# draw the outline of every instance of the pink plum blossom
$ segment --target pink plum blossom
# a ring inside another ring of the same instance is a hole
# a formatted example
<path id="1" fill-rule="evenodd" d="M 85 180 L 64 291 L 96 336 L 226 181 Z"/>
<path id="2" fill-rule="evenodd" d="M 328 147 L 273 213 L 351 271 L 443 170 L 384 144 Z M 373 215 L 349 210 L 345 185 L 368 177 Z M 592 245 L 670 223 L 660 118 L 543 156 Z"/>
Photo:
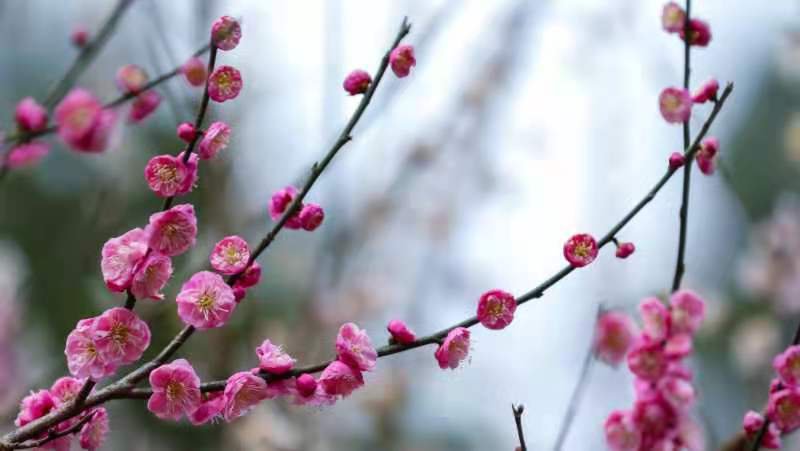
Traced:
<path id="1" fill-rule="evenodd" d="M 141 67 L 134 64 L 130 64 L 123 66 L 117 71 L 115 81 L 118 89 L 125 94 L 134 93 L 138 93 L 148 81 L 148 75 Z"/>
<path id="2" fill-rule="evenodd" d="M 436 359 L 441 369 L 456 369 L 462 361 L 467 358 L 469 352 L 470 340 L 470 331 L 462 327 L 456 327 L 450 331 L 443 342 L 435 352 Z"/>
<path id="3" fill-rule="evenodd" d="M 86 450 L 93 451 L 100 449 L 105 442 L 109 429 L 109 424 L 107 411 L 103 406 L 90 411 L 87 415 L 91 415 L 91 419 L 81 427 L 79 434 L 79 443 L 81 447 Z"/>
<path id="4" fill-rule="evenodd" d="M 680 152 L 673 152 L 669 158 L 669 165 L 668 165 L 670 169 L 675 170 L 681 167 L 685 164 L 685 156 Z"/>
<path id="5" fill-rule="evenodd" d="M 197 409 L 189 415 L 190 422 L 194 425 L 201 425 L 220 417 L 225 406 L 226 400 L 223 392 L 212 392 L 204 395 L 205 397 L 200 403 Z"/>
<path id="6" fill-rule="evenodd" d="M 598 320 L 595 331 L 594 342 L 594 347 L 597 357 L 610 365 L 616 366 L 624 359 L 630 349 L 634 345 L 638 330 L 635 324 L 628 315 L 621 312 L 608 312 L 601 315 Z"/>
<path id="7" fill-rule="evenodd" d="M 355 390 L 364 385 L 364 380 L 361 371 L 346 364 L 336 359 L 328 365 L 323 371 L 319 378 L 318 382 L 327 394 L 335 396 L 345 397 L 351 394 Z"/>
<path id="8" fill-rule="evenodd" d="M 673 429 L 677 422 L 677 412 L 666 400 L 661 397 L 638 399 L 634 404 L 632 416 L 635 425 L 641 431 L 643 440 L 642 449 L 654 449 L 656 443 L 665 438 L 669 432 Z"/>
<path id="9" fill-rule="evenodd" d="M 259 263 L 254 260 L 244 271 L 236 282 L 236 285 L 245 288 L 249 288 L 256 285 L 260 280 L 262 272 L 262 269 Z"/>
<path id="10" fill-rule="evenodd" d="M 676 377 L 663 377 L 658 383 L 658 390 L 662 395 L 671 405 L 677 409 L 681 409 L 689 407 L 694 401 L 696 397 L 695 390 L 691 382 L 685 379 Z"/>
<path id="11" fill-rule="evenodd" d="M 158 417 L 162 419 L 178 421 L 185 415 L 190 416 L 201 405 L 200 379 L 189 362 L 184 359 L 178 359 L 169 364 L 161 365 L 150 373 L 149 380 L 153 392 L 148 401 L 147 408 Z"/>
<path id="12" fill-rule="evenodd" d="M 345 323 L 340 328 L 336 340 L 336 348 L 338 359 L 343 362 L 353 367 L 362 371 L 369 371 L 375 368 L 377 357 L 377 353 L 371 342 L 369 336 L 354 323 Z"/>
<path id="13" fill-rule="evenodd" d="M 409 75 L 411 68 L 416 65 L 415 55 L 413 46 L 409 45 L 400 45 L 390 52 L 390 59 L 389 63 L 392 70 L 398 78 L 403 78 Z"/>
<path id="14" fill-rule="evenodd" d="M 711 175 L 714 173 L 716 166 L 716 159 L 719 148 L 719 142 L 717 138 L 713 137 L 708 137 L 702 141 L 696 154 L 696 161 L 701 172 L 706 175 Z"/>
<path id="15" fill-rule="evenodd" d="M 149 160 L 145 167 L 144 172 L 145 179 L 150 189 L 161 197 L 170 197 L 191 192 L 197 179 L 198 159 L 197 155 L 193 153 L 185 164 L 182 155 L 178 156 L 174 156 L 168 154 L 155 156 Z"/>
<path id="16" fill-rule="evenodd" d="M 784 384 L 789 387 L 797 387 L 800 383 L 800 345 L 791 345 L 784 352 L 776 356 L 773 362 L 773 366 L 775 370 Z"/>
<path id="17" fill-rule="evenodd" d="M 131 293 L 138 299 L 143 299 L 148 298 L 159 301 L 163 300 L 164 296 L 161 292 L 173 273 L 172 263 L 170 258 L 156 252 L 151 252 L 140 264 L 137 268 L 131 284 Z"/>
<path id="18" fill-rule="evenodd" d="M 594 238 L 588 234 L 577 234 L 573 236 L 564 244 L 563 251 L 564 256 L 571 265 L 576 268 L 584 267 L 594 261 L 598 253 L 598 247 Z"/>
<path id="19" fill-rule="evenodd" d="M 100 353 L 95 342 L 94 327 L 96 318 L 89 318 L 81 320 L 77 323 L 76 328 L 67 336 L 65 351 L 67 358 L 68 369 L 73 376 L 80 378 L 88 378 L 97 381 L 116 372 L 117 364 L 107 361 Z"/>
<path id="20" fill-rule="evenodd" d="M 403 321 L 399 320 L 392 320 L 387 324 L 387 329 L 391 335 L 394 340 L 398 343 L 403 344 L 409 344 L 415 341 L 416 337 L 413 331 L 411 331 L 408 327 Z"/>
<path id="21" fill-rule="evenodd" d="M 218 121 L 212 123 L 207 129 L 199 143 L 198 148 L 198 152 L 200 159 L 206 160 L 214 158 L 217 154 L 228 146 L 230 138 L 231 128 L 224 122 Z"/>
<path id="22" fill-rule="evenodd" d="M 634 253 L 635 249 L 635 245 L 630 242 L 623 242 L 625 243 L 620 243 L 617 247 L 615 254 L 616 258 L 625 259 Z"/>
<path id="23" fill-rule="evenodd" d="M 14 423 L 17 427 L 21 427 L 45 415 L 57 407 L 56 401 L 48 390 L 40 390 L 36 392 L 32 392 L 21 401 L 20 407 L 20 411 L 17 416 Z"/>
<path id="24" fill-rule="evenodd" d="M 151 336 L 149 328 L 146 323 L 130 310 L 120 307 L 116 307 L 106 311 L 96 318 L 93 330 L 95 342 L 98 351 L 105 361 L 115 364 L 129 364 L 138 360 L 149 346 Z"/>
<path id="25" fill-rule="evenodd" d="M 237 20 L 229 16 L 222 16 L 215 21 L 212 25 L 211 34 L 212 43 L 220 50 L 227 51 L 234 49 L 238 44 L 241 38 L 241 27 Z"/>
<path id="26" fill-rule="evenodd" d="M 246 414 L 260 402 L 268 397 L 267 388 L 267 383 L 261 378 L 249 372 L 245 371 L 234 374 L 228 378 L 224 391 L 225 405 L 223 412 L 224 419 L 229 422 Z"/>
<path id="27" fill-rule="evenodd" d="M 246 268 L 250 257 L 250 250 L 248 244 L 243 238 L 234 235 L 226 237 L 219 241 L 214 247 L 209 258 L 212 268 L 222 274 L 229 275 L 235 274 L 240 272 Z"/>
<path id="28" fill-rule="evenodd" d="M 649 381 L 656 381 L 664 375 L 667 369 L 668 361 L 666 356 L 660 343 L 648 340 L 642 340 L 633 347 L 628 354 L 627 358 L 630 371 L 642 379 Z"/>
<path id="29" fill-rule="evenodd" d="M 241 74 L 238 70 L 231 66 L 224 65 L 219 67 L 209 76 L 208 83 L 208 92 L 210 99 L 219 102 L 224 102 L 236 98 L 239 94 L 243 86 Z"/>
<path id="30" fill-rule="evenodd" d="M 675 334 L 682 333 L 694 334 L 700 327 L 705 315 L 705 302 L 697 294 L 690 290 L 683 289 L 676 292 L 671 295 L 670 300 L 671 309 L 670 313 L 671 319 L 671 333 Z"/>
<path id="31" fill-rule="evenodd" d="M 47 125 L 48 117 L 48 111 L 31 97 L 26 97 L 17 104 L 15 111 L 15 119 L 17 124 L 22 131 L 33 132 L 44 129 Z"/>
<path id="32" fill-rule="evenodd" d="M 692 108 L 692 99 L 688 91 L 684 89 L 675 87 L 668 87 L 663 90 L 659 97 L 659 106 L 662 117 L 669 123 L 682 123 L 688 121 L 690 117 Z"/>
<path id="33" fill-rule="evenodd" d="M 178 314 L 184 323 L 202 329 L 221 327 L 228 321 L 236 305 L 232 288 L 225 283 L 219 274 L 207 271 L 202 271 L 193 275 L 182 287 L 176 299 L 178 307 Z"/>
<path id="34" fill-rule="evenodd" d="M 692 99 L 694 103 L 704 103 L 708 101 L 716 101 L 719 87 L 719 84 L 717 80 L 712 78 L 702 84 L 700 88 L 693 94 Z"/>
<path id="35" fill-rule="evenodd" d="M 633 421 L 630 412 L 613 411 L 606 420 L 604 425 L 606 442 L 611 451 L 638 451 L 641 443 L 641 435 Z"/>
<path id="36" fill-rule="evenodd" d="M 654 341 L 658 341 L 666 339 L 669 332 L 670 313 L 666 306 L 657 298 L 652 297 L 642 300 L 639 306 L 639 312 L 642 318 L 643 324 L 643 332 L 648 338 Z"/>
<path id="37" fill-rule="evenodd" d="M 506 327 L 512 322 L 517 305 L 513 295 L 502 290 L 495 289 L 486 292 L 480 297 L 477 308 L 477 317 L 483 326 L 489 329 L 496 330 L 502 329 Z"/>
<path id="38" fill-rule="evenodd" d="M 279 375 L 288 372 L 293 368 L 296 361 L 288 354 L 283 351 L 281 347 L 273 344 L 267 339 L 255 350 L 258 357 L 260 369 L 268 373 Z"/>
<path id="39" fill-rule="evenodd" d="M 748 411 L 743 418 L 743 427 L 745 434 L 749 440 L 754 440 L 764 423 L 764 419 L 762 415 L 753 411 Z M 761 443 L 761 447 L 767 449 L 781 449 L 781 431 L 775 423 L 770 423 L 764 436 Z"/>
<path id="40" fill-rule="evenodd" d="M 687 356 L 692 352 L 693 348 L 692 336 L 687 333 L 677 333 L 670 336 L 663 345 L 664 347 L 664 354 L 670 358 L 683 358 Z"/>
<path id="41" fill-rule="evenodd" d="M 149 234 L 149 248 L 169 256 L 175 256 L 183 253 L 195 244 L 197 232 L 197 223 L 193 206 L 189 204 L 180 204 L 168 210 L 150 215 L 149 224 L 146 229 Z"/>
<path id="42" fill-rule="evenodd" d="M 669 33 L 678 33 L 684 28 L 685 20 L 685 12 L 681 6 L 674 2 L 665 3 L 662 13 L 662 28 Z"/>
<path id="43" fill-rule="evenodd" d="M 767 417 L 772 421 L 776 423 L 781 432 L 785 433 L 789 433 L 800 427 L 800 390 L 793 388 L 786 388 L 770 394 L 767 409 Z"/>
<path id="44" fill-rule="evenodd" d="M 49 153 L 50 147 L 48 143 L 41 141 L 32 141 L 20 144 L 12 148 L 7 155 L 5 164 L 8 168 L 13 169 L 37 164 Z"/>
<path id="45" fill-rule="evenodd" d="M 693 18 L 689 20 L 688 41 L 690 45 L 704 47 L 708 46 L 712 36 L 710 27 L 708 23 L 699 19 Z M 685 28 L 681 28 L 679 32 L 681 39 L 686 40 Z"/>
<path id="46" fill-rule="evenodd" d="M 363 70 L 357 69 L 348 74 L 343 83 L 343 89 L 351 95 L 363 94 L 367 91 L 372 81 L 370 74 Z"/>
<path id="47" fill-rule="evenodd" d="M 59 104 L 55 110 L 55 120 L 58 127 L 58 133 L 60 138 L 73 149 L 82 152 L 103 152 L 107 146 L 110 135 L 116 120 L 116 113 L 111 110 L 103 109 L 99 101 L 89 92 L 80 88 L 74 88 Z"/>
<path id="48" fill-rule="evenodd" d="M 131 123 L 137 123 L 142 121 L 155 112 L 160 104 L 162 99 L 158 92 L 152 90 L 148 90 L 138 95 L 133 101 L 129 112 L 128 121 Z"/>
<path id="49" fill-rule="evenodd" d="M 292 186 L 288 186 L 273 194 L 270 201 L 269 210 L 270 215 L 273 221 L 279 221 L 282 216 L 291 204 L 298 193 L 296 188 Z M 302 227 L 299 217 L 299 214 L 295 213 L 285 224 L 285 227 L 291 229 L 298 229 Z"/>
<path id="50" fill-rule="evenodd" d="M 71 377 L 61 377 L 54 382 L 49 391 L 55 400 L 57 405 L 59 406 L 70 403 L 77 395 L 80 391 L 84 383 L 84 380 Z"/>
<path id="51" fill-rule="evenodd" d="M 179 124 L 176 130 L 177 135 L 183 142 L 189 143 L 194 140 L 196 135 L 196 131 L 195 126 L 188 122 L 184 122 Z"/>
<path id="52" fill-rule="evenodd" d="M 181 66 L 181 71 L 187 81 L 190 85 L 195 87 L 204 85 L 207 79 L 207 69 L 205 63 L 198 57 L 192 57 Z"/>
<path id="53" fill-rule="evenodd" d="M 127 290 L 131 285 L 136 267 L 146 254 L 148 247 L 148 235 L 146 231 L 140 228 L 135 228 L 118 237 L 111 238 L 104 245 L 101 252 L 101 269 L 106 286 L 112 291 L 121 292 Z"/>
<path id="54" fill-rule="evenodd" d="M 309 203 L 302 206 L 300 211 L 297 216 L 302 228 L 307 231 L 313 231 L 321 225 L 324 219 L 324 212 L 321 206 L 313 203 Z"/>

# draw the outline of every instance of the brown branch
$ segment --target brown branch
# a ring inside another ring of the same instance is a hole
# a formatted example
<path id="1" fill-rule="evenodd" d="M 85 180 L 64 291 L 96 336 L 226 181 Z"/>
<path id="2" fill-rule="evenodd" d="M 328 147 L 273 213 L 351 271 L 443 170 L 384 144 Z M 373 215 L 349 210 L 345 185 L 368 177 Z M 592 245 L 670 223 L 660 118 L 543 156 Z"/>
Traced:
<path id="1" fill-rule="evenodd" d="M 25 449 L 38 448 L 59 438 L 67 436 L 80 431 L 80 429 L 94 417 L 95 413 L 91 412 L 83 417 L 82 419 L 72 426 L 62 431 L 51 431 L 46 437 L 36 440 L 32 440 L 17 444 L 12 445 L 12 449 Z"/>

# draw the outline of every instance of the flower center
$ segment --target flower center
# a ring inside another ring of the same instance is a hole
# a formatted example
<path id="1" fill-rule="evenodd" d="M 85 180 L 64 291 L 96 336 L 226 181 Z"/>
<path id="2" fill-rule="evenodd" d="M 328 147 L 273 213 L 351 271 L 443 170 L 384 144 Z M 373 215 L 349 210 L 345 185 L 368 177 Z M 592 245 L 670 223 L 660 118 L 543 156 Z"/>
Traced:
<path id="1" fill-rule="evenodd" d="M 670 95 L 665 98 L 665 102 L 664 103 L 667 109 L 672 110 L 678 109 L 680 105 L 680 101 L 677 97 L 673 95 Z"/>
<path id="2" fill-rule="evenodd" d="M 167 384 L 166 390 L 166 395 L 168 400 L 173 401 L 180 399 L 184 394 L 184 386 L 176 381 L 172 381 Z"/>
<path id="3" fill-rule="evenodd" d="M 579 257 L 581 258 L 585 258 L 589 256 L 590 250 L 588 245 L 584 243 L 580 243 L 575 246 L 574 250 L 574 254 Z"/>
<path id="4" fill-rule="evenodd" d="M 503 305 L 496 297 L 490 297 L 488 304 L 487 312 L 490 316 L 494 317 L 498 317 L 503 314 L 504 309 Z"/>
<path id="5" fill-rule="evenodd" d="M 111 337 L 114 342 L 121 345 L 125 343 L 128 339 L 130 332 L 129 328 L 125 324 L 118 323 L 111 327 Z"/>
<path id="6" fill-rule="evenodd" d="M 156 170 L 156 174 L 161 182 L 165 183 L 174 181 L 177 177 L 177 169 L 173 166 L 163 165 L 159 165 Z"/>
<path id="7" fill-rule="evenodd" d="M 204 292 L 200 297 L 197 302 L 197 307 L 202 313 L 207 314 L 213 309 L 215 303 L 215 299 L 210 293 Z"/>
<path id="8" fill-rule="evenodd" d="M 224 258 L 227 263 L 232 265 L 239 262 L 241 258 L 241 254 L 239 252 L 233 245 L 227 247 L 223 253 L 224 254 Z"/>

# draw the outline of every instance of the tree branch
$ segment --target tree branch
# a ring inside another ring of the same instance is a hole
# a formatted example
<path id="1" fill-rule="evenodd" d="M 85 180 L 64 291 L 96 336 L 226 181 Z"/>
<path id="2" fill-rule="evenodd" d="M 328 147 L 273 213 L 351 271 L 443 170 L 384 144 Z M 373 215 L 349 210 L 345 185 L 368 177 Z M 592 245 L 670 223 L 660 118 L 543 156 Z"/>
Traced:
<path id="1" fill-rule="evenodd" d="M 524 412 L 524 407 L 522 404 L 516 405 L 512 405 L 512 411 L 514 416 L 517 432 L 518 438 L 521 445 L 516 449 L 519 451 L 527 451 L 524 435 L 522 423 L 522 416 Z"/>
<path id="2" fill-rule="evenodd" d="M 74 425 L 62 431 L 57 432 L 53 431 L 43 438 L 42 439 L 34 440 L 12 445 L 12 449 L 25 449 L 38 448 L 59 438 L 67 436 L 80 431 L 80 429 L 94 417 L 95 413 L 91 412 L 83 417 L 83 418 Z"/>

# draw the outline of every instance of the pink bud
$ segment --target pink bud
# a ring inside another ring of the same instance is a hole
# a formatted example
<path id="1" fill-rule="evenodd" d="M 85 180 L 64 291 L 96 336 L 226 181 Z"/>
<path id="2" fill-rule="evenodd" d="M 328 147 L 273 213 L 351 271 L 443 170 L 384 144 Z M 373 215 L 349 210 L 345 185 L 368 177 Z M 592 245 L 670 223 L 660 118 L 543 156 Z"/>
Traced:
<path id="1" fill-rule="evenodd" d="M 32 141 L 30 142 L 18 145 L 12 148 L 6 158 L 6 166 L 11 169 L 14 169 L 26 166 L 31 166 L 39 163 L 49 152 L 50 145 L 42 141 Z"/>
<path id="2" fill-rule="evenodd" d="M 262 271 L 261 267 L 258 262 L 254 261 L 242 274 L 237 281 L 235 285 L 239 285 L 244 288 L 248 288 L 253 286 L 257 284 L 260 280 Z"/>
<path id="3" fill-rule="evenodd" d="M 76 25 L 72 32 L 70 37 L 71 41 L 75 46 L 79 48 L 83 47 L 87 44 L 89 39 L 89 35 L 88 31 L 84 26 L 80 25 Z"/>
<path id="4" fill-rule="evenodd" d="M 682 123 L 687 121 L 691 115 L 692 103 L 692 99 L 688 91 L 684 89 L 673 87 L 668 87 L 663 90 L 659 97 L 659 105 L 662 116 L 668 123 Z"/>
<path id="5" fill-rule="evenodd" d="M 139 66 L 132 64 L 128 64 L 119 69 L 116 75 L 116 83 L 119 90 L 123 93 L 136 93 L 140 91 L 143 86 L 147 83 L 148 77 L 145 71 Z"/>
<path id="6" fill-rule="evenodd" d="M 314 377 L 309 374 L 305 374 L 305 373 L 296 378 L 296 387 L 299 393 L 304 397 L 308 397 L 312 396 L 315 392 L 317 388 L 318 384 Z"/>
<path id="7" fill-rule="evenodd" d="M 370 74 L 363 70 L 357 69 L 348 74 L 343 83 L 343 88 L 351 95 L 363 94 L 367 91 L 372 80 Z"/>
<path id="8" fill-rule="evenodd" d="M 742 426 L 748 439 L 753 440 L 758 434 L 764 423 L 764 419 L 762 415 L 753 411 L 748 411 L 744 417 Z M 780 449 L 781 445 L 781 433 L 778 427 L 775 423 L 770 423 L 766 432 L 762 440 L 761 447 L 767 449 Z"/>
<path id="9" fill-rule="evenodd" d="M 685 21 L 685 12 L 681 6 L 674 2 L 669 2 L 664 7 L 662 13 L 662 28 L 669 33 L 675 33 L 683 30 Z"/>
<path id="10" fill-rule="evenodd" d="M 291 204 L 297 194 L 297 189 L 292 186 L 288 186 L 273 194 L 270 201 L 269 210 L 269 214 L 273 221 L 279 221 L 282 216 Z M 299 218 L 299 214 L 295 213 L 285 224 L 285 227 L 289 229 L 299 229 L 303 226 Z"/>
<path id="11" fill-rule="evenodd" d="M 391 335 L 394 340 L 398 343 L 403 344 L 409 344 L 413 342 L 416 338 L 414 333 L 407 326 L 403 321 L 399 320 L 391 320 L 388 324 L 387 329 Z"/>
<path id="12" fill-rule="evenodd" d="M 194 139 L 196 134 L 195 127 L 191 123 L 187 122 L 182 122 L 177 128 L 177 136 L 186 143 L 190 143 Z"/>
<path id="13" fill-rule="evenodd" d="M 719 148 L 719 142 L 717 138 L 712 137 L 708 137 L 701 142 L 695 158 L 699 168 L 704 175 L 711 175 L 714 173 L 716 166 L 716 159 Z"/>
<path id="14" fill-rule="evenodd" d="M 690 45 L 696 46 L 705 47 L 709 44 L 712 36 L 709 24 L 702 20 L 693 18 L 689 22 L 689 37 L 688 41 Z M 686 40 L 686 35 L 683 26 L 680 31 L 680 35 L 681 39 Z"/>
<path id="15" fill-rule="evenodd" d="M 623 242 L 625 243 L 620 243 L 617 247 L 616 253 L 616 257 L 621 259 L 625 259 L 634 253 L 635 249 L 635 245 L 630 242 Z"/>
<path id="16" fill-rule="evenodd" d="M 181 66 L 181 71 L 188 83 L 192 86 L 202 86 L 206 82 L 207 76 L 207 69 L 205 63 L 198 57 L 192 57 Z"/>
<path id="17" fill-rule="evenodd" d="M 576 268 L 583 267 L 593 262 L 598 253 L 598 247 L 594 238 L 588 234 L 577 234 L 573 236 L 564 244 L 563 251 L 564 256 L 571 265 Z"/>
<path id="18" fill-rule="evenodd" d="M 317 204 L 310 203 L 304 205 L 298 215 L 298 219 L 302 228 L 307 231 L 313 231 L 321 225 L 324 219 L 324 210 Z"/>
<path id="19" fill-rule="evenodd" d="M 402 78 L 408 76 L 412 67 L 416 66 L 416 62 L 413 45 L 401 45 L 393 49 L 390 55 L 390 67 L 397 77 Z"/>
<path id="20" fill-rule="evenodd" d="M 220 50 L 226 51 L 234 49 L 238 44 L 241 38 L 241 26 L 233 17 L 227 16 L 222 16 L 215 21 L 212 25 L 211 34 L 212 43 Z"/>
<path id="21" fill-rule="evenodd" d="M 161 96 L 155 91 L 149 90 L 138 95 L 133 102 L 129 114 L 128 121 L 131 123 L 137 123 L 143 120 L 153 113 L 161 103 Z"/>
<path id="22" fill-rule="evenodd" d="M 245 298 L 247 293 L 247 289 L 237 283 L 232 287 L 235 303 L 239 303 Z"/>
<path id="23" fill-rule="evenodd" d="M 219 103 L 236 98 L 239 94 L 242 88 L 243 84 L 242 78 L 240 72 L 232 66 L 225 65 L 217 68 L 210 76 L 208 80 L 208 93 L 211 99 Z"/>
<path id="24" fill-rule="evenodd" d="M 673 152 L 669 158 L 669 168 L 673 170 L 677 169 L 684 165 L 685 161 L 685 158 L 682 152 Z"/>
<path id="25" fill-rule="evenodd" d="M 719 87 L 719 84 L 717 80 L 712 78 L 707 81 L 693 94 L 692 99 L 694 103 L 704 103 L 710 100 L 716 101 Z"/>
<path id="26" fill-rule="evenodd" d="M 47 126 L 48 114 L 46 109 L 35 101 L 32 97 L 26 97 L 17 104 L 15 112 L 15 119 L 20 129 L 31 132 L 32 131 L 39 131 Z"/>

